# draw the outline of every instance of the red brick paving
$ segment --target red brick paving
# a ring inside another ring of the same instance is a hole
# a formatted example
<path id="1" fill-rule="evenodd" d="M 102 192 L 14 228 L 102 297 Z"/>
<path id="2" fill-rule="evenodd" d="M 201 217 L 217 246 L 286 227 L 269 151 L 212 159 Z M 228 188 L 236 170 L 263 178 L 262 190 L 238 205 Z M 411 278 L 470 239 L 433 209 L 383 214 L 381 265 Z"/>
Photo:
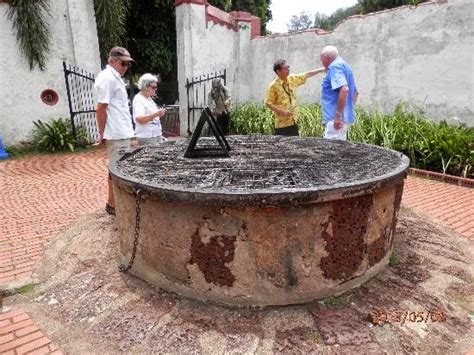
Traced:
<path id="1" fill-rule="evenodd" d="M 0 163 L 0 204 L 2 208 L 2 221 L 0 227 L 0 285 L 24 279 L 30 276 L 33 264 L 41 257 L 45 245 L 48 241 L 82 214 L 94 212 L 105 204 L 107 187 L 106 180 L 106 160 L 105 149 L 81 153 L 31 156 L 19 159 L 8 160 Z"/>
<path id="2" fill-rule="evenodd" d="M 14 354 L 18 355 L 23 354 L 62 354 L 58 347 L 37 327 L 28 315 L 21 310 L 16 310 L 6 313 L 0 313 L 0 354 Z"/>
<path id="3" fill-rule="evenodd" d="M 402 201 L 403 205 L 416 211 L 427 215 L 452 228 L 459 233 L 474 241 L 474 188 L 462 187 L 433 180 L 409 176 L 406 181 Z"/>
<path id="4" fill-rule="evenodd" d="M 33 156 L 0 162 L 0 206 L 2 206 L 2 221 L 0 227 L 0 286 L 25 279 L 31 275 L 33 265 L 42 255 L 45 244 L 53 237 L 83 214 L 94 212 L 103 207 L 105 203 L 107 187 L 106 180 L 106 152 L 102 149 L 81 153 Z M 406 181 L 402 204 L 414 210 L 428 215 L 444 223 L 474 241 L 474 189 L 410 176 Z M 61 353 L 55 345 L 41 331 L 23 311 L 18 310 L 0 315 L 0 354 L 44 353 Z"/>

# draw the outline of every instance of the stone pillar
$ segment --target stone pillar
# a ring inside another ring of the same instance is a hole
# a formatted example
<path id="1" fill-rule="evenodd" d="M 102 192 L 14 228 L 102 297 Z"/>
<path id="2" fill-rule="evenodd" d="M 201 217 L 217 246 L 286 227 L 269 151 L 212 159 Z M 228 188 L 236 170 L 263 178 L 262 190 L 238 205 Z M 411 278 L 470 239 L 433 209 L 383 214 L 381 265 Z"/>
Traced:
<path id="1" fill-rule="evenodd" d="M 236 11 L 228 13 L 208 4 L 206 0 L 175 0 L 176 12 L 177 51 L 178 65 L 178 74 L 180 109 L 180 121 L 181 135 L 188 135 L 188 95 L 186 85 L 186 80 L 204 74 L 225 68 L 227 69 L 227 85 L 231 90 L 233 101 L 241 101 L 239 84 L 243 82 L 245 86 L 244 90 L 246 99 L 249 91 L 248 84 L 244 73 L 249 71 L 239 70 L 240 63 L 248 65 L 248 58 L 251 39 L 260 35 L 260 19 L 245 12 Z M 211 49 L 221 55 L 209 52 Z"/>
<path id="2" fill-rule="evenodd" d="M 74 58 L 75 62 L 69 64 L 74 64 L 81 68 L 93 73 L 97 73 L 101 70 L 100 61 L 100 56 L 97 29 L 95 17 L 95 13 L 93 4 L 93 0 L 67 0 L 67 9 L 73 49 Z"/>
<path id="3" fill-rule="evenodd" d="M 176 22 L 177 44 L 178 80 L 179 97 L 180 133 L 182 136 L 186 136 L 188 131 L 188 100 L 186 84 L 186 79 L 190 79 L 194 76 L 193 65 L 193 31 L 198 27 L 205 28 L 206 23 L 205 12 L 205 4 L 208 3 L 204 0 L 176 0 L 175 4 L 176 8 Z"/>

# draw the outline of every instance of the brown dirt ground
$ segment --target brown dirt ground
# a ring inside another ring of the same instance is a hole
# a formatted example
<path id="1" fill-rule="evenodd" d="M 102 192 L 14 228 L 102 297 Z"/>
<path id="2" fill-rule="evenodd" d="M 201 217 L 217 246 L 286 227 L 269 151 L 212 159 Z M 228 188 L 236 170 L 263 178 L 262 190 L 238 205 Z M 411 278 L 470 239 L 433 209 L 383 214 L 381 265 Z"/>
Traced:
<path id="1" fill-rule="evenodd" d="M 42 260 L 35 268 L 35 288 L 30 292 L 9 297 L 5 302 L 23 308 L 65 353 L 131 352 L 136 353 L 252 353 L 256 354 L 281 353 L 301 354 L 312 353 L 344 354 L 363 353 L 464 353 L 474 347 L 473 327 L 474 309 L 473 244 L 453 232 L 421 219 L 410 211 L 401 211 L 394 244 L 395 257 L 387 269 L 361 287 L 343 295 L 302 305 L 259 309 L 233 308 L 190 300 L 154 288 L 134 277 L 119 273 L 117 267 L 117 232 L 112 218 L 103 213 L 84 216 L 50 243 Z M 383 325 L 373 325 L 378 321 L 383 321 L 384 313 L 389 317 Z"/>

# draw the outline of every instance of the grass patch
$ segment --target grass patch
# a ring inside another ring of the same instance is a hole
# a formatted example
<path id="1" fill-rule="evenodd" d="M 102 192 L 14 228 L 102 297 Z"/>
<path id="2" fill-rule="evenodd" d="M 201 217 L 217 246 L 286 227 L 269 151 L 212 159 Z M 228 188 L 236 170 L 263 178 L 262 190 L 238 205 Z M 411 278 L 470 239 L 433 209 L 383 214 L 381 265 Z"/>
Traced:
<path id="1" fill-rule="evenodd" d="M 306 335 L 306 339 L 309 341 L 320 344 L 324 344 L 324 341 L 320 333 L 316 330 L 309 330 Z"/>
<path id="2" fill-rule="evenodd" d="M 348 297 L 344 296 L 332 296 L 322 300 L 322 302 L 323 304 L 331 308 L 341 308 L 345 306 L 349 303 L 349 301 Z"/>
<path id="3" fill-rule="evenodd" d="M 5 147 L 5 151 L 9 154 L 11 158 L 19 158 L 27 155 L 42 154 L 42 153 L 33 143 L 27 142 L 20 142 L 20 143 L 13 145 Z"/>
<path id="4" fill-rule="evenodd" d="M 91 146 L 80 147 L 76 147 L 73 152 L 67 151 L 63 151 L 52 153 L 46 152 L 41 150 L 33 144 L 29 142 L 22 142 L 17 144 L 10 146 L 5 147 L 5 151 L 10 154 L 10 159 L 15 159 L 22 158 L 27 156 L 36 155 L 63 154 L 76 153 L 89 151 L 96 149 Z"/>
<path id="5" fill-rule="evenodd" d="M 33 291 L 35 286 L 33 283 L 30 283 L 23 286 L 18 289 L 18 293 L 23 295 L 26 294 L 27 294 Z"/>
<path id="6" fill-rule="evenodd" d="M 399 259 L 397 255 L 393 250 L 390 255 L 389 261 L 389 265 L 390 267 L 394 267 L 398 266 L 399 262 Z"/>

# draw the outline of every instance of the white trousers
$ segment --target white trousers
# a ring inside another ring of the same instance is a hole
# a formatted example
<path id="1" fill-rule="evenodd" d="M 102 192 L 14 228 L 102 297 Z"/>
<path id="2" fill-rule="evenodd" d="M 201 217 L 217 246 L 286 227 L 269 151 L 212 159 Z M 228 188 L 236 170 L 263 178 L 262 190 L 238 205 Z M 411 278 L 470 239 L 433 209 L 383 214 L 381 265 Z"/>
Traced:
<path id="1" fill-rule="evenodd" d="M 348 132 L 351 125 L 350 123 L 344 123 L 343 127 L 337 131 L 334 127 L 334 121 L 329 121 L 325 126 L 324 134 L 324 138 L 328 139 L 347 140 L 347 132 Z"/>

